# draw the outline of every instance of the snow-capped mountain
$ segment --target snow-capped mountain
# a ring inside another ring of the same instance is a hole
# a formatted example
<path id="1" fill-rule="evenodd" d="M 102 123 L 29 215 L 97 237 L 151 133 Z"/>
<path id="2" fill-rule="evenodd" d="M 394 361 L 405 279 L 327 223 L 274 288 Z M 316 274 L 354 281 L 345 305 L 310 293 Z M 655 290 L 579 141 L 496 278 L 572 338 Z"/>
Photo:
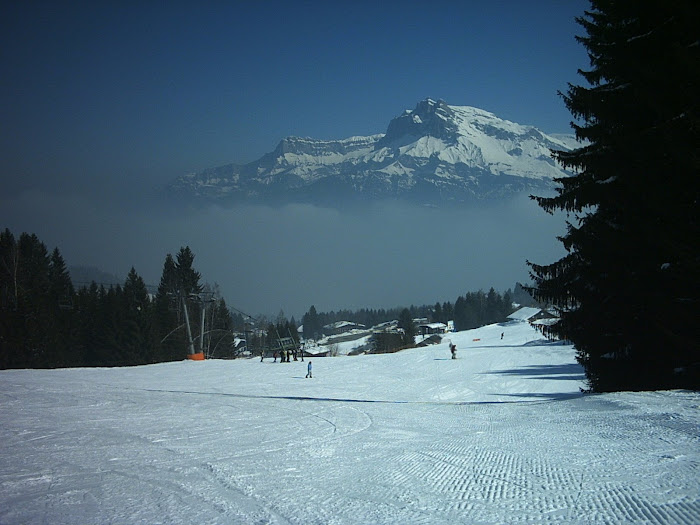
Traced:
<path id="1" fill-rule="evenodd" d="M 566 135 L 548 135 L 531 126 L 526 126 L 501 119 L 489 112 L 469 106 L 453 106 L 427 98 L 391 121 L 385 134 L 328 141 L 309 138 L 289 137 L 282 140 L 274 151 L 253 162 L 243 165 L 229 164 L 182 176 L 169 186 L 170 191 L 183 197 L 230 203 L 239 201 L 340 203 L 359 198 L 364 200 L 394 198 L 435 205 L 449 201 L 457 203 L 500 198 L 525 191 L 540 191 L 553 187 L 552 178 L 569 175 L 549 156 L 552 149 L 573 149 L 576 144 L 574 137 Z"/>

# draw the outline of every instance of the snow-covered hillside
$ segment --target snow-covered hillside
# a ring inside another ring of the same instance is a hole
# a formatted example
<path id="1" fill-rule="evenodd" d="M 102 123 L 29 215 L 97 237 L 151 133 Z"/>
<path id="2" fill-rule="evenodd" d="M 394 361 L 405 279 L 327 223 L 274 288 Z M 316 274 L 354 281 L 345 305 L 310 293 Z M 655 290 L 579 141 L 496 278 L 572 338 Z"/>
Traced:
<path id="1" fill-rule="evenodd" d="M 570 346 L 548 343 L 526 323 L 514 322 L 448 335 L 441 344 L 392 354 L 312 359 L 314 379 L 305 379 L 307 362 L 277 363 L 260 359 L 172 363 L 131 368 L 0 371 L 0 524 L 107 524 L 255 524 L 654 523 L 700 523 L 699 393 L 681 391 L 582 395 L 583 377 Z M 458 360 L 449 359 L 448 339 L 457 344 Z"/>
<path id="2" fill-rule="evenodd" d="M 465 106 L 451 106 L 442 101 L 427 99 L 392 120 L 385 134 L 331 141 L 296 137 L 284 138 L 274 151 L 247 165 L 225 165 L 180 177 L 170 187 L 170 191 L 191 198 L 230 202 L 238 200 L 259 201 L 310 201 L 333 205 L 354 199 L 400 198 L 426 204 L 450 201 L 457 203 L 504 198 L 520 192 L 551 189 L 553 178 L 569 175 L 551 159 L 551 149 L 566 150 L 574 148 L 573 136 L 548 135 L 533 127 L 513 123 L 481 109 Z"/>

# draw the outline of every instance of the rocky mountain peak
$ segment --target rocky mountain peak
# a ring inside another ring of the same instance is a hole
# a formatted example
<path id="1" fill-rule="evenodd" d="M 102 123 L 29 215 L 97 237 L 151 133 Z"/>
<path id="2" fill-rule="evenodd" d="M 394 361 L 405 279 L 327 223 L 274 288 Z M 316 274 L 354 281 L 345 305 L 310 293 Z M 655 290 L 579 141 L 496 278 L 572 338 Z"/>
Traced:
<path id="1" fill-rule="evenodd" d="M 428 136 L 438 138 L 448 143 L 454 143 L 457 137 L 458 127 L 454 119 L 454 111 L 443 100 L 435 101 L 429 98 L 419 102 L 413 110 L 407 110 L 401 115 L 395 118 L 390 122 L 386 133 L 383 139 L 378 142 L 377 147 L 393 146 L 406 144 L 414 141 L 419 137 Z"/>

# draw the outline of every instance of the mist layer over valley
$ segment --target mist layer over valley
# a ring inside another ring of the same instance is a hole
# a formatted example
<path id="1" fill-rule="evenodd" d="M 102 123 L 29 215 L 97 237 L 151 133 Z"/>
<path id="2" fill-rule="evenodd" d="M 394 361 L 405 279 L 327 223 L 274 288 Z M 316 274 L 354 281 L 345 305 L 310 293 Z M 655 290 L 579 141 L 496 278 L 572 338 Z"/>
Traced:
<path id="1" fill-rule="evenodd" d="M 189 245 L 196 255 L 195 266 L 205 282 L 217 283 L 228 304 L 252 314 L 276 314 L 282 309 L 286 315 L 300 317 L 312 304 L 322 311 L 363 308 L 378 308 L 452 301 L 462 292 L 493 287 L 501 291 L 528 279 L 525 259 L 545 263 L 561 256 L 562 249 L 555 237 L 563 231 L 563 218 L 548 216 L 523 194 L 512 199 L 465 209 L 421 207 L 401 202 L 376 202 L 363 207 L 339 209 L 294 204 L 278 207 L 244 205 L 229 209 L 213 206 L 197 209 L 146 206 L 140 198 L 122 204 L 100 202 L 93 197 L 40 194 L 28 194 L 1 204 L 10 219 L 3 224 L 16 234 L 24 231 L 36 234 L 51 249 L 58 246 L 68 265 L 92 266 L 124 278 L 132 265 L 148 284 L 158 285 L 166 253 L 176 253 L 181 246 Z"/>

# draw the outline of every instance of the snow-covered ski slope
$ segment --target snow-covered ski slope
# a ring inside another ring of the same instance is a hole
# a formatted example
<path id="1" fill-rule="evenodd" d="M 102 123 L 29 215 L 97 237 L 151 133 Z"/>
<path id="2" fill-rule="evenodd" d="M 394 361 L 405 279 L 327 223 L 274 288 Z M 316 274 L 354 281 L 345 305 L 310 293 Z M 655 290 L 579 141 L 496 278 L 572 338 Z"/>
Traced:
<path id="1" fill-rule="evenodd" d="M 392 354 L 312 359 L 314 379 L 305 379 L 306 363 L 261 363 L 259 359 L 173 363 L 132 368 L 0 371 L 0 524 L 368 524 L 643 523 L 700 524 L 700 393 L 682 391 L 580 395 L 583 376 L 570 345 L 549 344 L 525 323 L 510 323 L 450 335 L 439 345 Z M 458 360 L 450 360 L 448 338 L 457 344 Z"/>

